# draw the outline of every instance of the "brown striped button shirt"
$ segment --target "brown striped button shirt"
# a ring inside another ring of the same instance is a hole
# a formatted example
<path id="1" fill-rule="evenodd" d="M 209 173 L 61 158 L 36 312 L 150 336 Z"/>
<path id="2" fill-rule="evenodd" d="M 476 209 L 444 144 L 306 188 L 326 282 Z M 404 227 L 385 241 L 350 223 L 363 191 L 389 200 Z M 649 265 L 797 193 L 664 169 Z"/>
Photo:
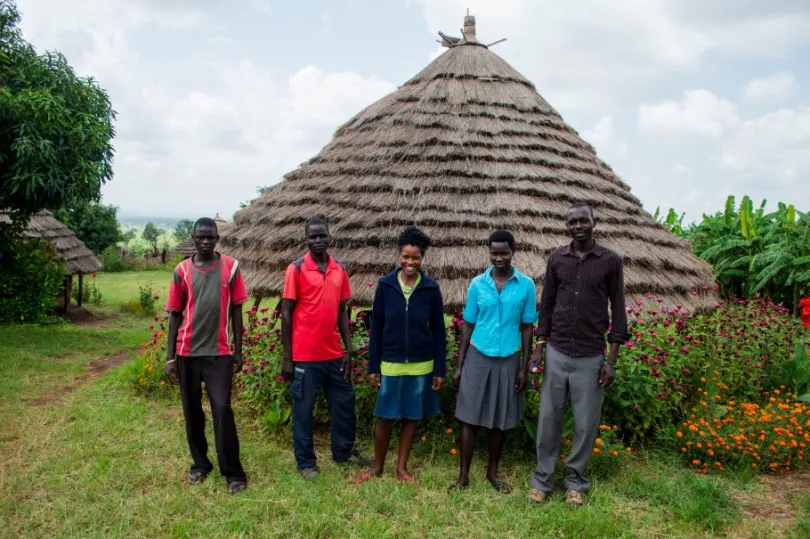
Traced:
<path id="1" fill-rule="evenodd" d="M 628 339 L 622 260 L 618 254 L 596 243 L 592 252 L 581 259 L 576 255 L 571 244 L 557 248 L 549 256 L 539 310 L 538 337 L 545 337 L 555 349 L 571 357 L 591 357 L 605 353 L 605 336 L 608 332 L 608 342 L 625 343 Z"/>

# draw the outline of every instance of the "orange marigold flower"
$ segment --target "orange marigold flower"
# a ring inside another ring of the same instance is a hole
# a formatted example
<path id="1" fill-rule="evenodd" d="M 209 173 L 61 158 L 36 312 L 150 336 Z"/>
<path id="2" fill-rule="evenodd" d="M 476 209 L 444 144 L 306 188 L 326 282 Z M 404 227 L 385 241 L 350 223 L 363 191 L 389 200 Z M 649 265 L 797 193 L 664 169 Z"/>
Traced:
<path id="1" fill-rule="evenodd" d="M 678 438 L 682 438 L 683 437 L 683 433 L 680 431 L 679 430 L 676 434 L 677 439 Z"/>
<path id="2" fill-rule="evenodd" d="M 457 454 L 457 450 L 454 448 L 450 450 L 450 454 L 452 455 L 456 455 Z"/>
<path id="3" fill-rule="evenodd" d="M 449 434 L 452 434 L 453 433 L 453 429 L 451 428 L 449 428 L 445 431 Z"/>
<path id="4" fill-rule="evenodd" d="M 595 444 L 598 446 L 602 446 L 603 443 L 600 437 L 595 440 Z"/>
<path id="5" fill-rule="evenodd" d="M 599 455 L 603 452 L 598 448 L 594 448 L 593 450 L 593 454 L 595 455 Z"/>
<path id="6" fill-rule="evenodd" d="M 618 451 L 615 450 L 610 453 L 615 457 L 618 457 L 619 455 Z"/>

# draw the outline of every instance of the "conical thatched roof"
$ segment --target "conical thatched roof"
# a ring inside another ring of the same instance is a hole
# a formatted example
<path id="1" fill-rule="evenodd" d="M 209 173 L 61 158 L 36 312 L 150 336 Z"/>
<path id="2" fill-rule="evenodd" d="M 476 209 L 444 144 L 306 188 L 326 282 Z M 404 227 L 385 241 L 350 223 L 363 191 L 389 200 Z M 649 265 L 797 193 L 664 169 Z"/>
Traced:
<path id="1" fill-rule="evenodd" d="M 189 237 L 181 242 L 173 249 L 172 254 L 177 255 L 182 255 L 186 257 L 193 256 L 196 252 L 196 248 L 194 244 L 193 238 Z M 218 232 L 221 233 L 226 230 L 232 225 L 220 217 L 218 212 L 213 219 L 217 225 Z"/>
<path id="2" fill-rule="evenodd" d="M 315 215 L 328 220 L 334 240 L 331 253 L 348 267 L 355 303 L 370 304 L 373 297 L 372 283 L 396 265 L 395 238 L 404 226 L 416 223 L 435 241 L 426 261 L 426 269 L 440 282 L 448 309 L 462 307 L 470 279 L 488 266 L 486 243 L 490 232 L 501 227 L 513 232 L 518 242 L 517 267 L 537 280 L 539 295 L 549 251 L 570 241 L 563 226 L 569 204 L 579 200 L 593 205 L 598 221 L 598 240 L 624 257 L 628 301 L 654 302 L 661 296 L 667 305 L 680 304 L 690 310 L 710 308 L 717 302 L 709 288 L 713 285 L 712 267 L 692 254 L 689 245 L 655 222 L 626 185 L 537 92 L 533 84 L 475 39 L 474 18 L 465 19 L 464 39 L 442 38 L 449 49 L 393 93 L 366 108 L 338 129 L 333 139 L 322 151 L 235 215 L 235 225 L 222 238 L 222 249 L 239 260 L 251 292 L 265 297 L 282 293 L 285 266 L 305 252 L 302 223 Z"/>
<path id="3" fill-rule="evenodd" d="M 26 236 L 34 238 L 42 238 L 50 240 L 54 243 L 58 253 L 65 259 L 65 268 L 70 275 L 89 274 L 102 269 L 102 264 L 95 254 L 62 223 L 55 218 L 50 211 L 44 210 L 31 217 L 24 232 Z M 9 215 L 0 211 L 0 223 L 10 223 Z"/>

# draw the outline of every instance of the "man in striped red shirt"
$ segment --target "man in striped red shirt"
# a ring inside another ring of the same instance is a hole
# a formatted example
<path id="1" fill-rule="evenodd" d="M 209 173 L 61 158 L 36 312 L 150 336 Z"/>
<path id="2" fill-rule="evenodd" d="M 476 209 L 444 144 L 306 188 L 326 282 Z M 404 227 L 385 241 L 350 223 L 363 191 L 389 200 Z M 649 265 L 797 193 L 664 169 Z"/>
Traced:
<path id="1" fill-rule="evenodd" d="M 208 445 L 205 433 L 205 418 L 202 407 L 202 382 L 205 382 L 213 417 L 216 450 L 220 472 L 227 479 L 229 491 L 233 494 L 246 488 L 246 477 L 239 458 L 239 444 L 234 417 L 230 402 L 233 374 L 242 369 L 242 305 L 249 299 L 237 260 L 214 251 L 219 238 L 215 221 L 209 218 L 201 218 L 195 223 L 193 237 L 197 254 L 176 265 L 165 308 L 170 314 L 166 374 L 174 383 L 179 383 L 188 441 L 193 463 L 188 476 L 188 483 L 200 485 L 214 468 L 207 455 Z M 233 350 L 229 330 L 229 325 L 233 332 Z"/>

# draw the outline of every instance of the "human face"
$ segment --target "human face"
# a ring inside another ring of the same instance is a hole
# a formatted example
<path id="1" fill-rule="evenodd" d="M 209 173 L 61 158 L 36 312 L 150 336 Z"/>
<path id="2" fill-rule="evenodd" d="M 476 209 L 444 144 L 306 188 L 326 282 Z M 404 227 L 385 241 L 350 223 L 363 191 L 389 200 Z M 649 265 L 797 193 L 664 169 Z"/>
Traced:
<path id="1" fill-rule="evenodd" d="M 593 231 L 595 225 L 591 211 L 588 207 L 577 207 L 569 209 L 566 221 L 566 227 L 573 240 L 579 243 L 585 243 L 592 239 Z"/>
<path id="2" fill-rule="evenodd" d="M 492 242 L 489 247 L 490 262 L 497 270 L 504 270 L 509 268 L 511 264 L 513 253 L 507 242 Z"/>
<path id="3" fill-rule="evenodd" d="M 411 245 L 404 245 L 400 251 L 399 263 L 403 274 L 408 277 L 416 277 L 423 261 L 423 255 L 421 250 L 419 247 Z"/>
<path id="4" fill-rule="evenodd" d="M 306 239 L 309 250 L 314 255 L 322 255 L 326 252 L 331 241 L 331 238 L 328 229 L 325 225 L 317 224 L 311 224 L 306 231 Z"/>
<path id="5" fill-rule="evenodd" d="M 193 239 L 197 253 L 201 256 L 207 257 L 213 255 L 219 236 L 216 228 L 208 225 L 201 225 L 196 228 L 193 233 Z"/>

